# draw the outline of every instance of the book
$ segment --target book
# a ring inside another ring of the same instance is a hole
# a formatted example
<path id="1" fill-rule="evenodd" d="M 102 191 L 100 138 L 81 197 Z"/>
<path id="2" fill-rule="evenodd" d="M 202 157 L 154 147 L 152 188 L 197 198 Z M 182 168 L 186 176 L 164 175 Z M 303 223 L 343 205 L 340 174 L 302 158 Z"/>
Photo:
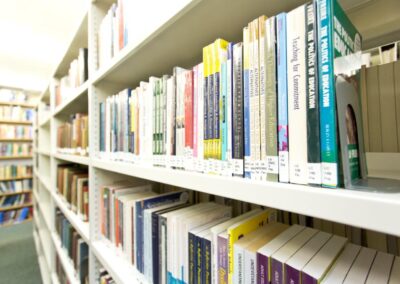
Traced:
<path id="1" fill-rule="evenodd" d="M 293 225 L 281 233 L 272 240 L 266 244 L 257 251 L 257 283 L 269 283 L 272 281 L 271 272 L 271 256 L 284 245 L 299 233 L 304 230 L 304 226 Z"/>
<path id="2" fill-rule="evenodd" d="M 251 154 L 252 149 L 251 144 L 251 117 L 250 94 L 250 34 L 249 27 L 244 27 L 243 30 L 243 92 L 244 100 L 243 104 L 244 108 L 244 166 L 244 176 L 247 178 L 251 178 L 251 171 L 252 167 Z"/>
<path id="3" fill-rule="evenodd" d="M 231 283 L 233 275 L 234 263 L 234 243 L 247 234 L 268 223 L 276 220 L 276 211 L 272 209 L 265 209 L 259 213 L 246 219 L 231 226 L 227 229 L 228 239 L 228 283 Z"/>
<path id="4" fill-rule="evenodd" d="M 316 17 L 316 1 L 307 4 L 306 9 L 306 75 L 307 111 L 307 125 L 308 173 L 308 183 L 314 185 L 320 185 L 321 183 L 320 133 L 319 120 L 319 96 L 317 80 L 318 68 L 316 52 L 317 44 Z"/>
<path id="5" fill-rule="evenodd" d="M 367 284 L 378 283 L 387 283 L 389 280 L 390 273 L 391 269 L 394 259 L 394 255 L 392 255 L 382 252 L 377 252 L 373 263 L 371 267 L 369 272 L 368 277 L 365 283 Z"/>
<path id="6" fill-rule="evenodd" d="M 304 184 L 308 184 L 307 165 L 307 123 L 306 100 L 306 64 L 305 60 L 306 36 L 305 24 L 306 6 L 303 5 L 287 13 L 287 49 L 288 103 L 288 119 L 290 128 L 289 143 L 290 146 L 289 159 L 290 174 L 289 179 L 291 183 Z"/>
<path id="7" fill-rule="evenodd" d="M 284 272 L 285 278 L 284 283 L 301 283 L 301 272 L 303 268 L 321 248 L 333 235 L 323 232 L 318 232 L 300 249 L 293 255 L 290 258 L 285 264 L 284 268 Z"/>
<path id="8" fill-rule="evenodd" d="M 353 264 L 359 253 L 361 249 L 360 246 L 348 243 L 341 254 L 335 262 L 332 267 L 324 278 L 321 283 L 339 283 L 337 282 L 343 283 L 344 280 L 348 272 Z"/>
<path id="9" fill-rule="evenodd" d="M 395 257 L 392 267 L 389 282 L 387 283 L 392 284 L 394 284 L 398 282 L 399 282 L 400 278 L 400 257 Z"/>
<path id="10" fill-rule="evenodd" d="M 322 169 L 321 180 L 323 186 L 336 188 L 339 184 L 339 150 L 337 130 L 337 123 L 334 72 L 334 58 L 342 56 L 361 50 L 361 36 L 339 4 L 336 0 L 317 0 L 317 36 L 319 44 L 317 53 L 318 55 L 318 84 L 319 88 L 320 124 L 321 154 L 321 165 Z"/>
<path id="11" fill-rule="evenodd" d="M 267 171 L 267 181 L 278 181 L 279 168 L 278 155 L 278 144 L 277 131 L 278 127 L 277 108 L 277 94 L 276 71 L 276 16 L 268 18 L 265 22 L 265 29 L 266 33 L 265 37 L 266 55 L 266 78 L 266 130 L 267 150 L 266 148 Z"/>
<path id="12" fill-rule="evenodd" d="M 317 230 L 310 228 L 306 228 L 303 230 L 278 250 L 271 256 L 271 283 L 284 283 L 286 279 L 285 269 L 285 265 L 288 260 L 308 242 L 317 232 Z"/>
<path id="13" fill-rule="evenodd" d="M 347 242 L 347 238 L 337 236 L 333 236 L 307 264 L 302 271 L 302 283 L 317 283 L 322 280 L 322 279 L 342 251 Z"/>
<path id="14" fill-rule="evenodd" d="M 365 282 L 367 278 L 372 264 L 376 255 L 377 251 L 375 250 L 363 247 L 360 251 L 358 255 L 350 269 L 347 274 L 345 279 L 342 283 L 356 283 Z"/>

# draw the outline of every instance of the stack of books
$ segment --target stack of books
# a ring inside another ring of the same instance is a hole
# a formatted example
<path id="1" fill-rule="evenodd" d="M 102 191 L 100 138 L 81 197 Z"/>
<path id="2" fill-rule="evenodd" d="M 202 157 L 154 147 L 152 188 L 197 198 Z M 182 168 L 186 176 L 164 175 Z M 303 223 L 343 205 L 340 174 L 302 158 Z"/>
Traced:
<path id="1" fill-rule="evenodd" d="M 76 113 L 78 114 L 71 115 L 69 121 L 65 122 L 66 123 L 60 125 L 57 130 L 57 151 L 61 153 L 68 154 L 88 155 L 88 145 L 89 141 L 88 132 L 88 114 Z"/>

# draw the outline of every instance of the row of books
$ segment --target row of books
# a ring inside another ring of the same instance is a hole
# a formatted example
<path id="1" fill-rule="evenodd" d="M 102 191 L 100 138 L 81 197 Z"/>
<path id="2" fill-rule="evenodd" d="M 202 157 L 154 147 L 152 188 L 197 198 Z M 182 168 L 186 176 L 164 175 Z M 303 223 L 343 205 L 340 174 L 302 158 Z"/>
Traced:
<path id="1" fill-rule="evenodd" d="M 69 208 L 75 213 L 84 221 L 88 221 L 89 211 L 89 188 L 88 169 L 72 164 L 66 165 L 59 165 L 57 168 L 57 191 L 67 203 Z"/>
<path id="2" fill-rule="evenodd" d="M 58 151 L 62 153 L 71 154 L 88 155 L 88 145 L 89 139 L 88 135 L 89 133 L 88 118 L 88 114 L 77 113 L 70 116 L 69 120 L 63 124 L 60 125 L 57 130 L 57 143 Z"/>
<path id="3" fill-rule="evenodd" d="M 149 283 L 379 283 L 396 283 L 400 274 L 400 258 L 384 252 L 349 243 L 345 231 L 338 235 L 302 225 L 288 225 L 275 221 L 287 217 L 278 216 L 282 213 L 272 209 L 256 208 L 233 217 L 232 207 L 210 201 L 191 205 L 186 191 L 174 191 L 161 194 L 155 193 L 150 184 L 124 182 L 102 187 L 100 204 L 101 216 L 101 231 L 104 237 L 115 246 L 117 251 L 142 273 Z M 294 214 L 288 223 L 296 223 Z M 318 219 L 315 224 L 309 223 L 318 227 Z M 355 231 L 348 234 L 351 238 Z M 394 282 L 388 282 L 390 277 Z"/>
<path id="4" fill-rule="evenodd" d="M 1 139 L 32 139 L 33 137 L 33 130 L 31 126 L 13 125 L 6 125 L 2 124 L 4 125 L 0 125 L 0 135 Z"/>
<path id="5" fill-rule="evenodd" d="M 6 207 L 22 205 L 27 204 L 31 202 L 31 194 L 29 193 L 25 193 L 27 194 L 23 194 L 8 196 L 0 196 L 0 208 L 2 207 Z"/>
<path id="6" fill-rule="evenodd" d="M 0 106 L 0 119 L 2 120 L 23 121 L 32 122 L 34 119 L 35 113 L 34 109 L 26 108 L 18 106 Z"/>
<path id="7" fill-rule="evenodd" d="M 28 96 L 25 92 L 17 90 L 9 89 L 5 88 L 1 88 L 0 91 L 0 97 L 2 102 L 11 102 L 28 103 Z"/>
<path id="8" fill-rule="evenodd" d="M 117 283 L 113 280 L 112 276 L 108 273 L 108 271 L 103 268 L 102 267 L 99 271 L 99 284 L 113 284 Z"/>
<path id="9" fill-rule="evenodd" d="M 4 225 L 21 222 L 28 219 L 32 217 L 32 208 L 25 207 L 17 210 L 9 210 L 0 212 L 0 225 Z"/>
<path id="10" fill-rule="evenodd" d="M 7 165 L 3 166 L 0 166 L 0 179 L 5 179 L 17 177 L 23 177 L 32 176 L 33 172 L 33 167 L 30 165 Z"/>
<path id="11" fill-rule="evenodd" d="M 77 88 L 87 81 L 88 77 L 88 48 L 79 48 L 79 53 L 78 58 L 73 60 L 70 64 L 69 70 L 67 75 L 61 78 L 60 80 L 54 79 L 51 86 L 55 95 L 55 105 L 57 106 L 68 99 L 72 95 Z"/>
<path id="12" fill-rule="evenodd" d="M 33 149 L 32 144 L 30 143 L 0 143 L 0 156 L 27 156 L 32 155 Z"/>
<path id="13" fill-rule="evenodd" d="M 67 255 L 71 260 L 75 269 L 77 277 L 81 283 L 85 283 L 86 279 L 88 276 L 89 249 L 88 245 L 74 229 L 73 227 L 65 217 L 60 210 L 57 209 L 56 214 L 56 231 L 60 239 L 62 248 L 64 249 Z"/>
<path id="14" fill-rule="evenodd" d="M 22 191 L 31 190 L 33 187 L 33 183 L 32 179 L 24 179 L 24 180 L 4 181 L 0 182 L 0 194 L 3 193 L 22 192 Z"/>
<path id="15" fill-rule="evenodd" d="M 262 16 L 249 23 L 243 30 L 243 42 L 234 43 L 219 39 L 203 48 L 203 62 L 189 69 L 174 68 L 172 76 L 150 77 L 148 82 L 141 82 L 137 88 L 124 90 L 100 103 L 100 150 L 108 153 L 119 152 L 132 153 L 144 160 L 165 165 L 165 160 L 174 167 L 206 172 L 215 172 L 214 167 L 228 168 L 228 173 L 254 179 L 336 187 L 340 185 L 338 159 L 339 151 L 333 62 L 336 57 L 347 55 L 360 49 L 361 37 L 336 0 L 316 0 L 311 3 L 305 4 L 289 12 L 270 17 Z M 203 160 L 219 161 L 213 165 Z"/>

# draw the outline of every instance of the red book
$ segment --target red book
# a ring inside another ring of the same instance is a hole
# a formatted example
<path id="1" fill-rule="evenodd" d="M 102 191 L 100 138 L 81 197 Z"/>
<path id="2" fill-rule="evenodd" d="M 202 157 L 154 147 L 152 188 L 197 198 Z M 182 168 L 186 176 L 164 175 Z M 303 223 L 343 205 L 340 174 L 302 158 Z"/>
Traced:
<path id="1" fill-rule="evenodd" d="M 89 211 L 89 190 L 88 186 L 84 186 L 83 189 L 83 211 L 84 221 L 88 221 Z M 103 200 L 102 197 L 101 200 Z M 104 210 L 103 207 L 102 210 Z"/>
<path id="2" fill-rule="evenodd" d="M 184 95 L 185 107 L 185 124 L 184 122 L 185 128 L 185 147 L 189 147 L 189 148 L 193 149 L 193 70 L 189 70 L 185 72 L 185 91 Z"/>
<path id="3" fill-rule="evenodd" d="M 121 50 L 124 46 L 124 26 L 123 9 L 123 2 L 122 0 L 118 0 L 118 16 L 119 24 L 118 22 L 119 38 L 119 50 Z"/>

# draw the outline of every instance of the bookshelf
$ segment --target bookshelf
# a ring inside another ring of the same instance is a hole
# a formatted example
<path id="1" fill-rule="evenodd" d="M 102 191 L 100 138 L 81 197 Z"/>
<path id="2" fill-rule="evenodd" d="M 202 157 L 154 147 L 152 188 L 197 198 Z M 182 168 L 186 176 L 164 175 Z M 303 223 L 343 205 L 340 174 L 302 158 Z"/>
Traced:
<path id="1" fill-rule="evenodd" d="M 0 142 L 3 147 L 7 145 L 9 150 L 0 156 L 0 166 L 5 167 L 18 167 L 18 165 L 25 166 L 32 164 L 28 161 L 34 157 L 28 153 L 29 147 L 24 148 L 25 153 L 19 155 L 15 153 L 16 147 L 20 147 L 22 143 L 25 144 L 32 144 L 33 140 L 32 138 L 24 138 L 28 135 L 9 135 L 14 131 L 25 132 L 27 128 L 33 128 L 33 122 L 28 118 L 34 116 L 35 102 L 37 94 L 34 92 L 11 88 L 4 87 L 4 89 L 8 89 L 12 91 L 25 93 L 27 102 L 13 101 L 0 101 L 0 108 L 2 108 L 2 118 L 0 119 L 0 123 L 4 136 L 0 137 Z M 19 204 L 16 198 L 24 198 L 23 194 L 32 197 L 32 190 L 27 190 L 26 187 L 15 191 L 9 191 L 1 192 L 0 196 L 6 203 L 12 200 L 14 205 L 3 205 L 0 209 L 3 218 L 8 219 L 7 215 L 13 213 L 8 211 L 17 210 L 17 215 L 4 223 L 3 226 L 9 226 L 15 223 L 21 223 L 17 219 L 21 211 L 20 209 L 32 207 L 32 202 L 26 202 Z M 32 176 L 15 176 L 13 177 L 0 179 L 4 186 L 16 186 L 17 183 L 25 184 L 26 180 L 32 179 Z M 23 221 L 28 221 L 32 219 L 32 217 L 28 217 Z M 17 137 L 18 138 L 9 138 L 12 136 Z"/>
<path id="2" fill-rule="evenodd" d="M 68 64 L 77 56 L 79 47 L 89 47 L 89 80 L 74 90 L 68 98 L 56 107 L 50 85 L 41 94 L 41 103 L 50 105 L 50 111 L 42 115 L 39 107 L 38 142 L 34 159 L 39 162 L 35 169 L 35 189 L 41 192 L 35 195 L 35 203 L 41 205 L 34 208 L 40 212 L 34 217 L 41 220 L 41 234 L 52 240 L 49 247 L 43 246 L 38 249 L 45 251 L 51 261 L 42 261 L 50 275 L 53 283 L 58 281 L 53 264 L 57 254 L 71 283 L 77 283 L 71 263 L 66 257 L 55 231 L 55 208 L 58 207 L 75 229 L 89 245 L 89 282 L 95 284 L 98 277 L 98 267 L 104 267 L 117 283 L 147 283 L 143 276 L 133 267 L 108 243 L 100 236 L 99 227 L 100 222 L 99 195 L 101 186 L 112 181 L 124 179 L 142 179 L 270 207 L 389 234 L 400 237 L 400 227 L 392 225 L 398 223 L 397 217 L 400 209 L 400 198 L 399 194 L 370 193 L 339 189 L 333 190 L 300 185 L 253 181 L 239 178 L 209 175 L 177 170 L 167 169 L 129 162 L 113 161 L 99 154 L 99 104 L 107 97 L 128 87 L 136 87 L 141 80 L 148 80 L 148 76 L 158 76 L 171 73 L 174 66 L 190 67 L 200 62 L 202 57 L 201 48 L 220 37 L 239 42 L 242 37 L 242 28 L 251 20 L 263 13 L 274 15 L 282 11 L 288 11 L 305 2 L 301 0 L 273 1 L 252 0 L 251 5 L 244 1 L 233 1 L 191 0 L 176 1 L 162 17 L 153 16 L 151 25 L 107 63 L 98 69 L 98 58 L 97 32 L 102 19 L 113 2 L 96 0 L 88 4 L 88 9 L 52 77 L 64 76 L 68 70 Z M 57 166 L 65 163 L 73 163 L 89 167 L 89 190 L 90 222 L 82 222 L 57 193 Z M 71 115 L 85 110 L 89 116 L 89 157 L 60 153 L 56 147 L 57 127 Z M 400 173 L 399 156 L 392 153 L 368 153 L 367 157 L 374 166 L 373 171 L 377 176 L 387 175 L 393 177 Z M 361 16 L 370 13 L 374 6 L 364 5 L 355 5 L 349 11 Z M 388 155 L 395 167 L 386 167 Z"/>

